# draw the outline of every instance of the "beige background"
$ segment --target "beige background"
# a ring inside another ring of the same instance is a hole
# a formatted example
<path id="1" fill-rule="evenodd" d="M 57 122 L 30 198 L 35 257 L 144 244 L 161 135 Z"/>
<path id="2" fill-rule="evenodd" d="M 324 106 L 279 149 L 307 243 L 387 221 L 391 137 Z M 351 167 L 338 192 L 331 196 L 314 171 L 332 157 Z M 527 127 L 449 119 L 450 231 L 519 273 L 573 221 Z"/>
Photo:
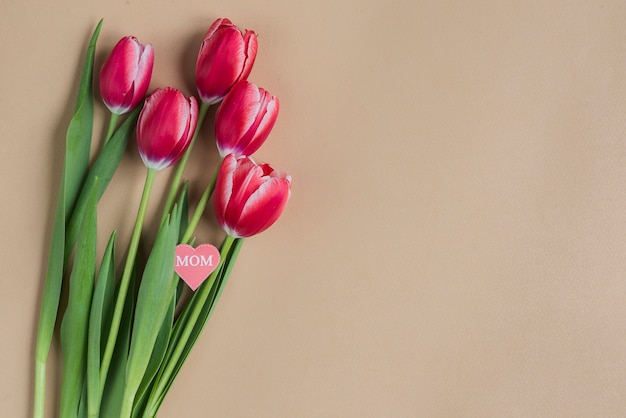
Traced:
<path id="1" fill-rule="evenodd" d="M 162 417 L 626 417 L 626 43 L 626 6 L 619 1 L 437 1 L 433 0 L 265 1 L 120 1 L 104 3 L 65 0 L 52 3 L 3 1 L 0 7 L 0 118 L 2 195 L 0 389 L 1 416 L 26 417 L 30 413 L 34 332 L 50 232 L 49 226 L 61 168 L 62 142 L 77 84 L 76 79 L 87 38 L 100 17 L 106 18 L 97 55 L 98 67 L 118 38 L 130 33 L 155 46 L 156 64 L 152 87 L 173 85 L 192 95 L 195 56 L 204 32 L 215 18 L 224 16 L 260 34 L 260 50 L 251 79 L 280 97 L 282 107 L 277 127 L 257 158 L 291 171 L 294 181 L 293 196 L 282 219 L 263 235 L 248 240 L 220 304 L 162 408 Z M 133 146 L 102 203 L 100 213 L 101 245 L 113 226 L 127 240 L 141 192 L 144 169 Z M 189 172 L 197 191 L 209 176 L 216 158 L 208 124 Z M 200 230 L 203 242 L 220 238 L 208 215 Z M 102 132 L 105 111 L 97 104 L 97 133 Z M 156 199 L 168 180 L 165 173 L 158 177 Z"/>

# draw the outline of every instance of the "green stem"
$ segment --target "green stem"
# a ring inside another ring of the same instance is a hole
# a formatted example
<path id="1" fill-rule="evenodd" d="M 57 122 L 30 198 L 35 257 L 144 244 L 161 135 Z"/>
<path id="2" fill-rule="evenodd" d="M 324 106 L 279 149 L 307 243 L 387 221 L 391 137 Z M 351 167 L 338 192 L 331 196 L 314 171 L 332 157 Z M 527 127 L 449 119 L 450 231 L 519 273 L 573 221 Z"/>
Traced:
<path id="1" fill-rule="evenodd" d="M 106 380 L 119 330 L 123 310 L 131 276 L 136 256 L 141 233 L 149 199 L 150 194 L 157 171 L 149 168 L 147 174 L 139 208 L 129 247 L 128 254 L 122 276 L 120 282 L 119 289 L 107 342 L 101 364 L 100 375 L 100 388 L 102 393 Z"/>
<path id="2" fill-rule="evenodd" d="M 194 306 L 188 317 L 183 331 L 171 356 L 168 360 L 167 365 L 162 374 L 160 374 L 157 386 L 153 389 L 152 393 L 156 395 L 153 399 L 158 399 L 160 393 L 165 389 L 170 378 L 176 367 L 176 365 L 183 352 L 191 334 L 204 306 L 213 286 L 212 284 L 222 268 L 232 245 L 236 238 L 227 235 L 221 248 L 221 255 L 220 264 L 207 280 L 207 283 L 201 287 L 197 295 L 197 302 Z M 149 400 L 146 409 L 145 416 L 155 417 L 158 407 L 158 402 L 152 402 Z"/>
<path id="3" fill-rule="evenodd" d="M 112 113 L 111 112 L 111 116 L 107 133 L 105 137 L 105 139 L 104 143 L 106 144 L 112 136 L 115 130 L 119 116 L 118 114 Z"/>
<path id="4" fill-rule="evenodd" d="M 217 167 L 210 182 L 203 193 L 200 199 L 192 217 L 188 224 L 187 228 L 180 243 L 184 243 L 188 244 L 206 207 L 208 200 L 211 196 L 214 190 L 217 177 L 221 166 L 221 161 Z"/>
<path id="5" fill-rule="evenodd" d="M 38 418 L 43 418 L 45 410 L 45 400 L 46 378 L 46 360 L 37 358 L 36 360 L 35 387 L 35 393 L 34 406 L 33 417 Z"/>
<path id="6" fill-rule="evenodd" d="M 200 106 L 199 113 L 193 136 L 191 141 L 185 153 L 176 166 L 176 170 L 171 183 L 170 188 L 164 207 L 163 213 L 159 225 L 162 225 L 170 211 L 179 188 L 183 173 L 191 152 L 193 146 L 199 133 L 200 129 L 208 110 L 209 106 L 208 104 L 202 103 Z"/>

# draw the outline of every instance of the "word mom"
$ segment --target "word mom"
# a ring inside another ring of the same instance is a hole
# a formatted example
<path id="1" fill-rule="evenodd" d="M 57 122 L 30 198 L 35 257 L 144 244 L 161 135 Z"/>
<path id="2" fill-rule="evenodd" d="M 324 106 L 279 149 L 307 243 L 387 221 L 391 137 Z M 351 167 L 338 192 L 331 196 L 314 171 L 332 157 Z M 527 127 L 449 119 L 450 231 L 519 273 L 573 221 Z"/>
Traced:
<path id="1" fill-rule="evenodd" d="M 201 255 L 190 255 L 180 256 L 176 255 L 176 267 L 186 267 L 213 266 L 213 255 L 207 255 L 209 256 Z"/>
<path id="2" fill-rule="evenodd" d="M 216 247 L 209 244 L 202 244 L 195 249 L 187 244 L 180 244 L 176 246 L 175 263 L 174 271 L 187 283 L 193 291 L 217 268 L 220 263 L 220 254 Z"/>

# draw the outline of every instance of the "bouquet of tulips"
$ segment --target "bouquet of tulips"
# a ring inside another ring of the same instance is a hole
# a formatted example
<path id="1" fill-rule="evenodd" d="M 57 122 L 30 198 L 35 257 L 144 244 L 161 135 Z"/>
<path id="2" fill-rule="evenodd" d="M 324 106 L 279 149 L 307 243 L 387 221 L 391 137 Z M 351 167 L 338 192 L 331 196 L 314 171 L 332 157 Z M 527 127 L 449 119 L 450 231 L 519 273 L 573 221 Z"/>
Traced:
<path id="1" fill-rule="evenodd" d="M 135 37 L 125 37 L 116 44 L 99 72 L 100 95 L 111 113 L 110 124 L 98 155 L 90 162 L 94 106 L 92 83 L 96 43 L 102 22 L 98 24 L 89 43 L 75 107 L 66 136 L 65 158 L 54 221 L 37 337 L 34 418 L 44 417 L 46 384 L 46 365 L 56 321 L 60 319 L 60 340 L 63 359 L 59 409 L 59 417 L 154 417 L 220 296 L 245 238 L 263 232 L 279 218 L 290 196 L 291 176 L 266 164 L 259 164 L 249 157 L 267 138 L 277 118 L 279 99 L 247 80 L 257 53 L 257 37 L 253 31 L 242 31 L 226 19 L 218 19 L 209 29 L 200 47 L 195 74 L 200 103 L 173 87 L 159 88 L 146 97 L 153 69 L 154 53 L 151 44 L 143 45 Z M 145 184 L 125 260 L 119 263 L 115 260 L 116 231 L 112 231 L 103 255 L 96 255 L 97 205 L 119 165 L 130 137 L 135 130 L 139 153 L 147 169 Z M 209 106 L 216 105 L 215 136 L 221 161 L 198 202 L 189 202 L 188 183 L 182 181 L 185 166 Z M 170 166 L 175 167 L 154 242 L 142 242 L 142 230 L 155 175 Z M 194 249 L 196 227 L 212 195 L 215 218 L 227 234 L 218 250 L 208 243 Z M 67 307 L 59 309 L 61 289 L 67 287 Z M 146 261 L 137 258 L 140 240 L 148 255 Z M 187 284 L 193 291 L 192 297 L 180 298 Z"/>

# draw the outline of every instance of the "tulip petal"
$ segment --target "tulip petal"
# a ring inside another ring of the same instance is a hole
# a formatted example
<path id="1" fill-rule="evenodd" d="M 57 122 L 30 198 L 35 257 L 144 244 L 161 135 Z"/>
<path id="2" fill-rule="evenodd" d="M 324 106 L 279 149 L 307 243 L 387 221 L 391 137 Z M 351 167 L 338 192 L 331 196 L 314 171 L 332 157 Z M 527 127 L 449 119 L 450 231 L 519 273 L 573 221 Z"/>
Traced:
<path id="1" fill-rule="evenodd" d="M 206 34 L 204 38 L 205 39 L 207 39 L 213 36 L 216 31 L 222 26 L 233 26 L 232 22 L 227 18 L 219 18 L 211 25 Z"/>
<path id="2" fill-rule="evenodd" d="M 237 83 L 225 98 L 220 106 L 216 115 L 216 126 L 215 126 L 218 149 L 221 155 L 225 155 L 232 152 L 242 156 L 241 149 L 248 140 L 243 138 L 253 125 L 261 108 L 259 104 L 261 96 L 259 89 L 253 84 L 246 81 L 242 81 Z"/>
<path id="3" fill-rule="evenodd" d="M 129 37 L 123 39 L 116 44 L 107 60 L 104 64 L 101 71 L 101 92 L 107 105 L 116 108 L 123 108 L 127 99 L 128 93 L 132 86 L 136 70 L 129 72 L 129 68 L 136 67 L 136 57 L 138 57 L 138 45 Z"/>
<path id="4" fill-rule="evenodd" d="M 270 94 L 265 90 L 245 80 L 238 82 L 226 96 L 216 115 L 215 130 L 217 146 L 221 156 L 231 153 L 239 155 L 250 155 L 260 148 L 267 138 L 276 121 L 279 107 L 278 99 Z"/>
<path id="5" fill-rule="evenodd" d="M 144 98 L 148 89 L 152 75 L 154 59 L 154 51 L 151 44 L 147 44 L 143 49 L 137 67 L 137 73 L 134 84 L 135 91 L 134 94 L 134 100 L 132 106 L 133 107 L 137 106 Z"/>
<path id="6" fill-rule="evenodd" d="M 256 58 L 258 47 L 258 39 L 255 32 L 250 30 L 246 30 L 244 37 L 244 42 L 246 46 L 245 53 L 245 59 L 242 70 L 239 76 L 238 80 L 242 80 L 247 79 L 250 73 Z"/>
<path id="7" fill-rule="evenodd" d="M 247 237 L 262 232 L 271 226 L 281 215 L 285 207 L 290 196 L 290 181 L 285 178 L 266 177 L 266 181 L 249 197 L 242 210 L 241 214 L 235 229 L 240 237 Z"/>
<path id="8" fill-rule="evenodd" d="M 243 137 L 241 142 L 246 145 L 241 150 L 242 155 L 250 155 L 260 148 L 269 135 L 276 121 L 279 107 L 279 103 L 277 97 L 270 97 L 266 91 L 263 91 L 263 100 L 259 107 L 260 111 L 257 115 L 253 123 Z"/>
<path id="9" fill-rule="evenodd" d="M 215 89 L 214 93 L 223 96 L 239 77 L 245 59 L 244 52 L 244 43 L 239 31 L 235 28 L 223 29 L 218 35 L 217 35 L 208 40 L 202 47 L 210 51 L 219 51 L 219 55 L 215 53 L 202 55 L 198 65 L 206 70 L 203 76 L 209 86 Z"/>
<path id="10" fill-rule="evenodd" d="M 179 160 L 187 149 L 194 133 L 195 126 L 197 122 L 198 114 L 198 108 L 196 99 L 194 97 L 190 97 L 186 103 L 189 109 L 186 115 L 187 119 L 186 128 L 180 139 L 176 144 L 170 154 L 171 159 L 175 162 Z"/>
<path id="11" fill-rule="evenodd" d="M 242 91 L 242 95 L 238 98 L 240 103 L 238 108 L 232 107 L 231 113 L 239 114 L 236 121 L 238 126 L 234 127 L 242 139 L 249 139 L 246 137 L 253 135 L 258 125 L 257 121 L 263 111 L 265 104 L 265 94 L 264 90 L 260 89 L 255 85 L 246 81 L 239 83 L 235 86 L 243 85 L 247 87 Z"/>
<path id="12" fill-rule="evenodd" d="M 238 166 L 234 173 L 233 178 L 232 192 L 225 210 L 225 216 L 231 225 L 237 225 L 244 206 L 250 195 L 256 191 L 262 183 L 262 177 L 263 173 L 261 168 L 255 165 L 253 161 L 248 158 L 243 158 L 238 161 Z"/>
<path id="13" fill-rule="evenodd" d="M 215 212 L 217 220 L 220 225 L 225 225 L 225 210 L 232 194 L 234 172 L 237 166 L 237 160 L 234 154 L 229 154 L 224 158 L 219 171 L 214 192 L 214 202 Z"/>

